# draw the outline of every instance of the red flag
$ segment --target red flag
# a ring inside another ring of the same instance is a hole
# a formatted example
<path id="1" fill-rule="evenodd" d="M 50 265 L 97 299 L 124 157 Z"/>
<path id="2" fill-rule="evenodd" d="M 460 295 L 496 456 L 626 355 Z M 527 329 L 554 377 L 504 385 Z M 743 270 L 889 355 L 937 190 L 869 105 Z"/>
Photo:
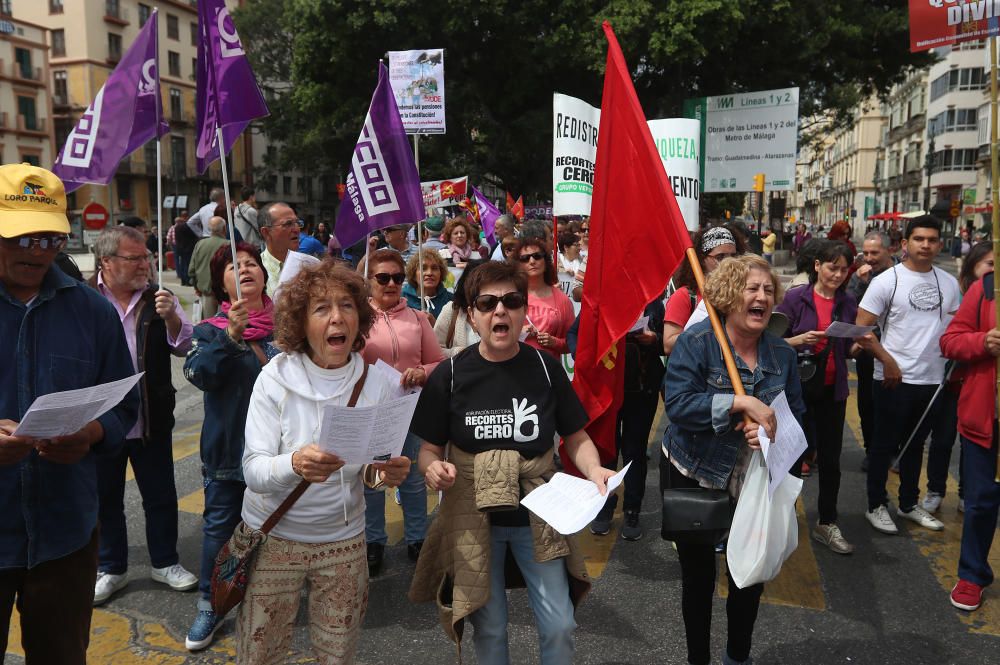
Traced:
<path id="1" fill-rule="evenodd" d="M 588 264 L 584 284 L 573 386 L 591 418 L 586 429 L 599 450 L 603 464 L 616 458 L 615 434 L 618 411 L 622 402 L 625 358 L 623 338 L 651 300 L 660 297 L 669 278 L 679 264 L 691 242 L 631 80 L 621 49 L 608 21 L 602 24 L 609 43 L 604 83 L 591 212 Z M 567 469 L 576 472 L 564 454 L 562 459 Z"/>
<path id="2" fill-rule="evenodd" d="M 512 196 L 509 192 L 505 192 L 506 194 L 506 211 L 509 213 L 515 204 L 515 202 Z"/>
<path id="3" fill-rule="evenodd" d="M 511 214 L 513 214 L 520 222 L 523 218 L 525 213 L 523 201 L 523 197 L 519 196 L 517 200 L 513 205 L 510 210 Z"/>

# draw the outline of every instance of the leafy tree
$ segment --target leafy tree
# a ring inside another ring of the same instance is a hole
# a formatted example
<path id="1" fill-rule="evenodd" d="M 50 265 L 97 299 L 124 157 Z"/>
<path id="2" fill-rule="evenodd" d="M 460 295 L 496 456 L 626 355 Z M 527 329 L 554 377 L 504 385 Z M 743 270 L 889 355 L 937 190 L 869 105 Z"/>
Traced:
<path id="1" fill-rule="evenodd" d="M 447 134 L 420 139 L 421 177 L 429 179 L 469 174 L 475 180 L 493 178 L 500 187 L 538 199 L 549 199 L 553 91 L 575 96 L 599 106 L 607 46 L 599 26 L 605 18 L 613 25 L 633 74 L 636 88 L 648 118 L 678 116 L 685 98 L 799 85 L 802 118 L 827 108 L 843 123 L 859 100 L 887 91 L 910 67 L 930 64 L 930 55 L 908 53 L 907 5 L 904 1 L 836 0 L 378 0 L 251 0 L 233 15 L 259 76 L 270 82 L 272 116 L 263 122 L 264 131 L 284 146 L 271 168 L 294 167 L 342 178 L 376 81 L 377 62 L 389 49 L 445 48 Z"/>

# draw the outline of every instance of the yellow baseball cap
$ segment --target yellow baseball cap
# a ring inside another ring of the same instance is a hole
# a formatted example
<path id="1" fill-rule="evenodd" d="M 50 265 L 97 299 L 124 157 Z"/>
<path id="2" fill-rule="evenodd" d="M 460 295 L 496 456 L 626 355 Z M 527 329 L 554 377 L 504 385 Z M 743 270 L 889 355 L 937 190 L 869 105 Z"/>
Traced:
<path id="1" fill-rule="evenodd" d="M 67 205 L 64 183 L 53 173 L 42 168 L 23 163 L 0 166 L 0 237 L 11 238 L 36 233 L 55 233 L 70 234 L 70 227 L 66 213 Z"/>

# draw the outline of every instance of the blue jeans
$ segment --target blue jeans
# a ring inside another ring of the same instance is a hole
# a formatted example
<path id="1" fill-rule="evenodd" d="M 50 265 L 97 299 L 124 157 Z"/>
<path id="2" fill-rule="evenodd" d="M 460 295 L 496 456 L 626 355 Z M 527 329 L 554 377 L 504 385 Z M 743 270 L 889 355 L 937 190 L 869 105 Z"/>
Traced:
<path id="1" fill-rule="evenodd" d="M 131 462 L 144 510 L 146 536 L 151 565 L 155 568 L 169 567 L 180 562 L 176 547 L 178 536 L 178 502 L 175 484 L 171 440 L 169 436 L 158 440 L 127 439 L 118 453 L 110 456 L 98 454 L 96 465 L 97 469 L 99 508 L 99 571 L 114 574 L 125 574 L 128 567 L 128 542 L 124 504 L 126 465 Z"/>
<path id="2" fill-rule="evenodd" d="M 404 520 L 404 537 L 407 544 L 421 542 L 425 539 L 427 526 L 427 492 L 424 477 L 418 472 L 416 462 L 421 439 L 408 432 L 401 453 L 413 462 L 408 475 L 399 488 Z M 366 511 L 366 543 L 387 544 L 388 539 L 385 528 L 385 493 L 383 489 L 375 490 L 365 487 Z"/>
<path id="3" fill-rule="evenodd" d="M 983 586 L 993 583 L 994 575 L 988 560 L 1000 510 L 1000 484 L 995 482 L 998 440 L 995 422 L 992 446 L 990 450 L 961 437 L 963 453 L 965 506 L 958 573 L 959 578 Z"/>
<path id="4" fill-rule="evenodd" d="M 491 526 L 490 594 L 486 604 L 469 616 L 474 629 L 473 640 L 479 665 L 510 665 L 507 629 L 508 623 L 504 565 L 508 546 L 525 581 L 539 636 L 541 665 L 569 665 L 573 662 L 574 644 L 573 632 L 576 628 L 565 563 L 561 558 L 542 563 L 535 561 L 533 537 L 531 527 L 505 527 Z"/>
<path id="5" fill-rule="evenodd" d="M 959 393 L 951 390 L 947 384 L 938 395 L 937 418 L 933 421 L 927 463 L 927 490 L 945 496 L 950 462 L 957 433 L 957 412 Z M 960 465 L 959 486 L 959 497 L 964 496 L 962 484 L 962 477 L 963 473 Z"/>
<path id="6" fill-rule="evenodd" d="M 873 399 L 875 411 L 874 438 L 868 448 L 869 467 L 867 477 L 868 511 L 887 503 L 886 481 L 892 460 L 906 443 L 935 392 L 938 386 L 900 383 L 896 388 L 885 389 L 880 381 L 875 381 L 873 387 Z M 941 402 L 939 398 L 924 420 L 899 463 L 900 484 L 898 509 L 909 511 L 915 506 L 919 497 L 919 483 L 924 443 L 932 424 L 938 421 Z"/>
<path id="7" fill-rule="evenodd" d="M 232 535 L 241 518 L 241 510 L 246 485 L 240 480 L 219 480 L 204 478 L 203 541 L 202 545 L 199 587 L 201 598 L 198 609 L 210 609 L 210 584 L 216 556 Z"/>

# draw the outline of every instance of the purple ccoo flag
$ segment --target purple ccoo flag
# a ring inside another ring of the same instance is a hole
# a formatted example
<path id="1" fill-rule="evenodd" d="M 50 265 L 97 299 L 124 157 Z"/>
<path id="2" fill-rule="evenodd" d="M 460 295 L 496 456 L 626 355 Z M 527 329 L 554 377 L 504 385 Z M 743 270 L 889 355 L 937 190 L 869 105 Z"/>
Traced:
<path id="1" fill-rule="evenodd" d="M 477 189 L 477 188 L 471 187 L 475 202 L 478 208 L 481 226 L 487 240 L 492 245 L 495 241 L 494 233 L 496 220 L 501 216 L 499 209 L 485 196 Z"/>
<path id="2" fill-rule="evenodd" d="M 135 150 L 150 140 L 169 133 L 169 126 L 162 120 L 157 53 L 157 13 L 155 9 L 133 43 L 68 136 L 61 152 L 55 161 L 52 171 L 62 179 L 68 194 L 85 184 L 107 185 L 113 178 L 120 162 Z"/>
<path id="3" fill-rule="evenodd" d="M 418 172 L 389 82 L 386 66 L 380 62 L 378 83 L 352 158 L 352 168 L 347 178 L 345 197 L 338 211 L 335 234 L 342 247 L 351 247 L 369 233 L 388 226 L 413 223 L 425 217 Z"/>
<path id="4" fill-rule="evenodd" d="M 217 139 L 217 128 L 222 127 L 224 153 L 228 154 L 240 134 L 252 120 L 269 115 L 268 109 L 250 66 L 231 18 L 223 0 L 200 0 L 198 4 L 199 22 L 198 27 L 199 35 L 196 78 L 197 137 L 196 146 L 197 172 L 204 173 L 209 164 L 221 157 Z"/>

